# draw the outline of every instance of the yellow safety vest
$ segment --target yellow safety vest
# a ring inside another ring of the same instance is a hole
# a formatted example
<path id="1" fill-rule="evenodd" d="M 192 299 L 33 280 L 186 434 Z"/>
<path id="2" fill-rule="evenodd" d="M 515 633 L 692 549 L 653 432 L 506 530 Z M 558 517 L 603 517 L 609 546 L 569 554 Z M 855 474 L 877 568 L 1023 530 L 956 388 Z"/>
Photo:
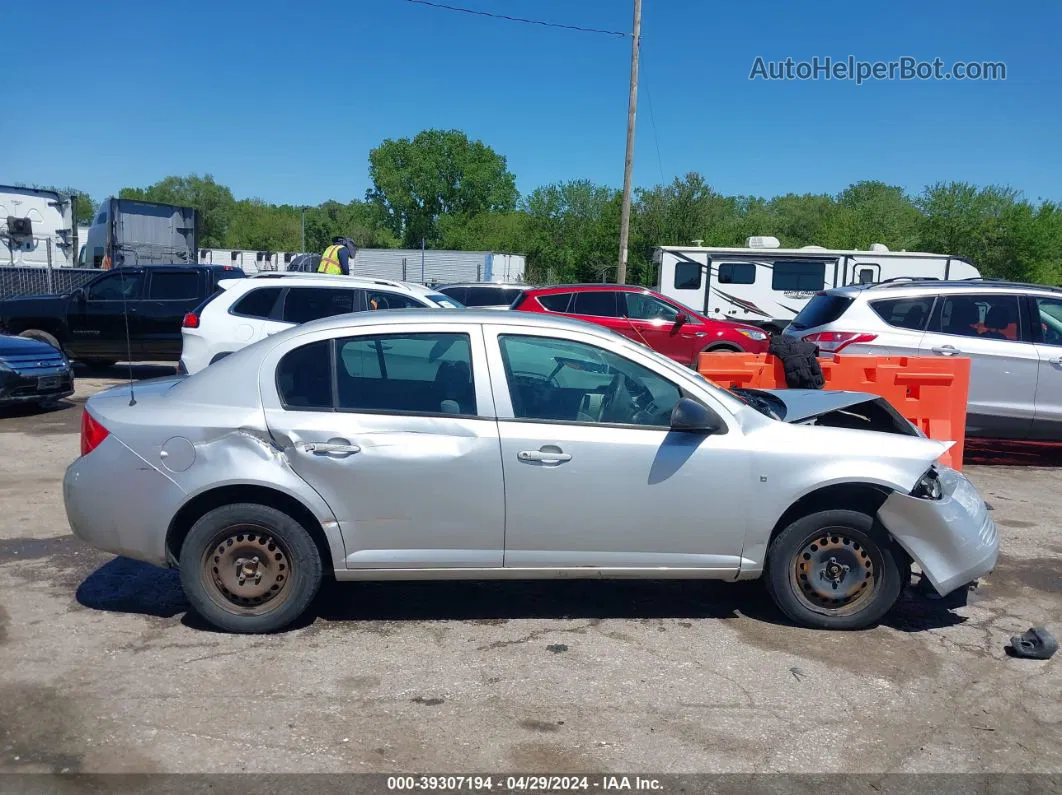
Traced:
<path id="1" fill-rule="evenodd" d="M 342 270 L 340 265 L 339 252 L 344 246 L 338 245 L 331 245 L 325 251 L 323 255 L 317 271 L 318 273 L 333 274 L 342 274 Z"/>

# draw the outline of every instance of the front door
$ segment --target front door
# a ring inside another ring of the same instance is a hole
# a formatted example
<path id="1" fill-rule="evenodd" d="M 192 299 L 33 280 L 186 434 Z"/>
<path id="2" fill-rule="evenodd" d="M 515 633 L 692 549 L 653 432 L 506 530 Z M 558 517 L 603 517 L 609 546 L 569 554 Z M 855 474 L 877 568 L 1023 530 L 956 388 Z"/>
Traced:
<path id="1" fill-rule="evenodd" d="M 1007 438 L 1025 438 L 1033 421 L 1039 357 L 1035 346 L 1023 338 L 1019 296 L 1012 294 L 956 293 L 942 296 L 937 300 L 930 323 L 920 343 L 920 354 L 926 356 L 966 356 L 971 360 L 967 423 L 967 435 Z"/>
<path id="2" fill-rule="evenodd" d="M 139 270 L 120 268 L 95 280 L 71 300 L 68 315 L 71 337 L 69 352 L 74 358 L 91 358 L 124 360 L 130 356 L 137 358 L 141 350 L 140 340 L 135 333 L 136 317 L 143 288 L 144 274 Z"/>
<path id="3" fill-rule="evenodd" d="M 137 336 L 142 340 L 144 358 L 155 358 L 172 361 L 180 358 L 182 346 L 182 321 L 185 314 L 194 310 L 207 294 L 204 285 L 207 278 L 207 273 L 194 270 L 166 268 L 159 266 L 145 271 L 147 278 L 146 298 L 141 304 L 136 315 Z"/>
<path id="4" fill-rule="evenodd" d="M 263 394 L 272 389 L 278 396 L 277 406 L 265 401 L 268 428 L 292 468 L 324 498 L 338 519 L 346 550 L 346 567 L 399 569 L 500 567 L 503 561 L 504 497 L 498 438 L 481 335 L 434 325 L 428 331 L 400 332 L 392 325 L 384 332 L 309 342 L 286 353 L 273 372 L 263 375 Z"/>
<path id="5" fill-rule="evenodd" d="M 702 341 L 706 344 L 703 331 L 698 332 L 694 329 L 700 327 L 700 322 L 689 324 L 677 322 L 679 310 L 654 296 L 644 293 L 627 292 L 618 294 L 627 327 L 621 333 L 685 365 L 689 365 L 700 350 Z"/>
<path id="6" fill-rule="evenodd" d="M 1035 399 L 1035 413 L 1031 435 L 1035 438 L 1055 440 L 1062 439 L 1062 299 L 1033 296 L 1028 300 L 1034 309 L 1032 316 L 1032 335 L 1039 359 Z"/>
<path id="7" fill-rule="evenodd" d="M 515 335 L 495 326 L 486 333 L 498 411 L 506 505 L 505 566 L 519 568 L 607 567 L 614 568 L 673 567 L 731 571 L 738 568 L 745 531 L 750 462 L 736 427 L 721 436 L 673 432 L 668 427 L 671 410 L 682 394 L 678 385 L 648 365 L 598 347 L 591 340 L 551 338 L 549 330 L 525 330 Z"/>

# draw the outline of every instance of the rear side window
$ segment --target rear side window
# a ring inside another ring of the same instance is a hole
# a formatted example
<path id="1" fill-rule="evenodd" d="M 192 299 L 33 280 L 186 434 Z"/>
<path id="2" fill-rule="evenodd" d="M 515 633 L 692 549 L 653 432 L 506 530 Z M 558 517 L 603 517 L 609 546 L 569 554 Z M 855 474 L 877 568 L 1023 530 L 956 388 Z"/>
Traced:
<path id="1" fill-rule="evenodd" d="M 821 290 L 825 283 L 825 262 L 791 261 L 776 261 L 773 266 L 772 289 L 782 291 L 801 292 Z"/>
<path id="2" fill-rule="evenodd" d="M 570 311 L 569 307 L 573 293 L 563 293 L 561 294 L 541 295 L 537 297 L 538 303 L 548 311 L 564 313 Z"/>
<path id="3" fill-rule="evenodd" d="M 476 403 L 472 375 L 470 339 L 468 335 L 451 333 L 365 336 L 336 341 L 336 376 L 338 408 L 353 411 L 476 416 Z"/>
<path id="4" fill-rule="evenodd" d="M 462 302 L 469 307 L 510 305 L 521 292 L 519 288 L 510 289 L 490 287 L 468 287 L 466 297 Z"/>
<path id="5" fill-rule="evenodd" d="M 299 324 L 322 318 L 354 311 L 354 300 L 357 291 L 353 289 L 341 289 L 298 287 L 289 288 L 284 304 L 283 321 Z"/>
<path id="6" fill-rule="evenodd" d="M 616 317 L 620 315 L 617 302 L 617 292 L 609 290 L 596 290 L 576 293 L 573 304 L 573 308 L 569 311 L 575 314 L 602 317 Z"/>
<path id="7" fill-rule="evenodd" d="M 192 271 L 155 271 L 150 274 L 148 293 L 149 300 L 194 300 L 200 296 L 200 277 L 198 272 Z"/>
<path id="8" fill-rule="evenodd" d="M 332 409 L 330 341 L 323 340 L 300 347 L 287 353 L 278 364 L 276 374 L 276 384 L 283 407 L 290 410 L 328 410 Z"/>
<path id="9" fill-rule="evenodd" d="M 467 299 L 468 287 L 446 287 L 438 291 L 467 306 L 468 304 Z"/>
<path id="10" fill-rule="evenodd" d="M 1017 341 L 1019 337 L 1019 300 L 1017 295 L 996 294 L 974 295 L 963 294 L 943 296 L 930 326 L 930 331 L 943 334 L 987 339 Z"/>
<path id="11" fill-rule="evenodd" d="M 754 284 L 756 275 L 756 265 L 753 263 L 732 262 L 730 263 L 721 263 L 718 267 L 718 281 L 722 284 Z"/>
<path id="12" fill-rule="evenodd" d="M 701 287 L 701 281 L 702 267 L 699 263 L 683 262 L 678 262 L 675 266 L 674 288 L 678 290 L 699 290 Z"/>
<path id="13" fill-rule="evenodd" d="M 819 293 L 810 299 L 803 309 L 798 313 L 791 323 L 791 327 L 795 330 L 799 330 L 816 327 L 834 322 L 839 319 L 853 302 L 853 298 L 827 293 Z"/>
<path id="14" fill-rule="evenodd" d="M 871 309 L 887 324 L 894 327 L 918 331 L 924 331 L 930 317 L 934 301 L 933 295 L 920 297 L 880 300 L 870 302 Z"/>
<path id="15" fill-rule="evenodd" d="M 271 317 L 277 302 L 282 292 L 282 287 L 269 287 L 256 289 L 249 292 L 237 301 L 231 309 L 232 314 L 256 318 L 266 319 Z"/>

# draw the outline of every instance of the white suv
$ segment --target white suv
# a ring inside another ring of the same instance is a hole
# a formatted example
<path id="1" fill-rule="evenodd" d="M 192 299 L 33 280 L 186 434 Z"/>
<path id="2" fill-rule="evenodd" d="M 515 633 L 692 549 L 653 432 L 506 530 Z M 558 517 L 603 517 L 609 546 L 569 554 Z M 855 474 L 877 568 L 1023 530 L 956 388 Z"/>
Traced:
<path id="1" fill-rule="evenodd" d="M 897 280 L 878 284 L 831 289 L 815 294 L 784 332 L 784 336 L 816 343 L 823 352 L 893 356 L 963 356 L 971 359 L 967 423 L 967 436 L 1025 439 L 1062 439 L 1062 289 L 979 279 L 954 282 L 930 280 Z"/>
<path id="2" fill-rule="evenodd" d="M 259 274 L 248 278 L 221 281 L 217 292 L 184 317 L 182 325 L 182 354 L 178 372 L 193 374 L 229 354 L 284 329 L 324 317 L 353 312 L 393 309 L 418 308 L 456 309 L 462 306 L 457 301 L 420 285 L 396 281 L 335 275 L 280 272 Z"/>

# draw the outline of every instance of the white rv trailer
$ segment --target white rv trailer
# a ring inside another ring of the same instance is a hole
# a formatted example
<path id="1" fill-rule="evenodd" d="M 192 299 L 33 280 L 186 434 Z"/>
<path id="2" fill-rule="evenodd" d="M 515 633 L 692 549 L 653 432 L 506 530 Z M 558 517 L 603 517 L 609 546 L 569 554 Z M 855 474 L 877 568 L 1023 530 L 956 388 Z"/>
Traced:
<path id="1" fill-rule="evenodd" d="M 932 253 L 892 251 L 882 244 L 872 244 L 869 250 L 834 250 L 816 246 L 783 250 L 775 237 L 749 237 L 744 248 L 662 246 L 655 249 L 654 260 L 658 274 L 657 291 L 709 317 L 757 324 L 777 332 L 785 327 L 815 293 L 826 288 L 904 278 L 974 279 L 981 276 L 972 263 L 960 257 Z"/>
<path id="2" fill-rule="evenodd" d="M 26 187 L 0 186 L 0 265 L 47 267 L 73 267 L 78 255 L 78 242 L 73 218 L 75 214 L 75 198 L 50 190 Z"/>

